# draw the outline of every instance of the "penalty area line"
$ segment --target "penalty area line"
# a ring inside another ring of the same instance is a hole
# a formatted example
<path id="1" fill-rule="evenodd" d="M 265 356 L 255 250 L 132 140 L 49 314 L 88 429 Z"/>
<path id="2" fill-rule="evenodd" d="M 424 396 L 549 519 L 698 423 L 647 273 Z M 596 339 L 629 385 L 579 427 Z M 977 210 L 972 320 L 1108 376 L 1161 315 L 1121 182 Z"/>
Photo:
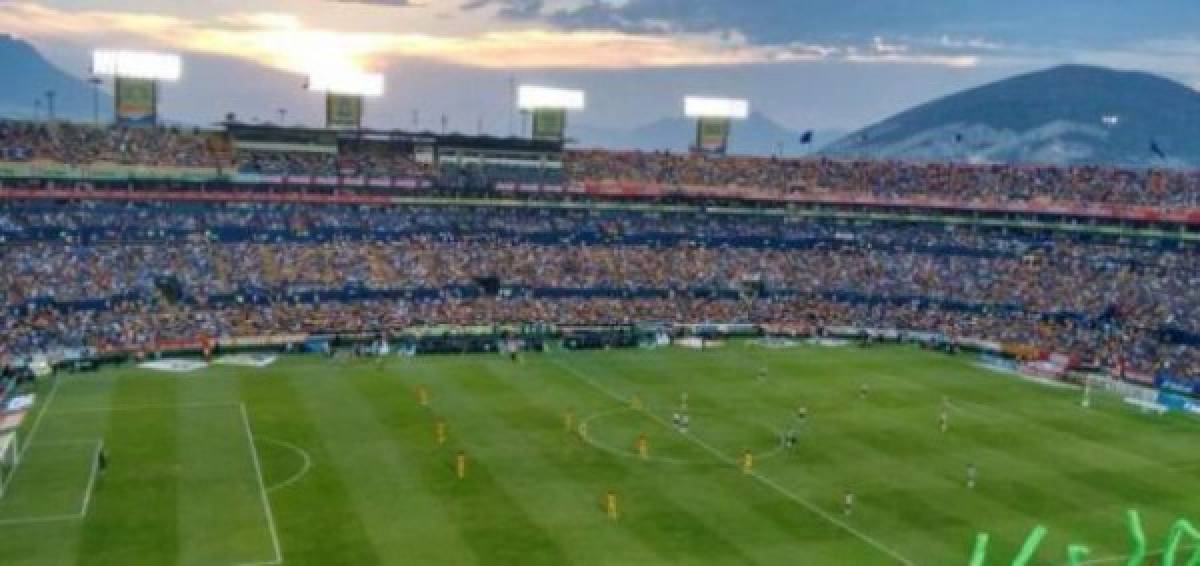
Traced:
<path id="1" fill-rule="evenodd" d="M 103 440 L 96 440 L 96 446 L 93 454 L 91 472 L 85 491 L 83 501 L 79 515 L 81 519 L 86 517 L 90 504 L 96 479 L 99 469 L 100 455 L 104 447 Z"/>
<path id="2" fill-rule="evenodd" d="M 283 556 L 271 506 L 263 478 L 262 470 L 258 453 L 245 404 L 238 404 L 255 471 L 256 480 L 258 485 L 265 518 L 270 534 L 274 551 L 274 559 L 270 561 L 238 563 L 242 566 L 279 564 L 283 563 Z"/>
<path id="3" fill-rule="evenodd" d="M 749 476 L 788 499 L 835 526 L 850 534 L 906 566 L 915 566 L 915 562 L 902 555 L 897 551 L 839 519 L 779 484 L 757 472 L 750 472 Z M 576 369 L 554 359 L 555 364 L 571 373 L 595 390 L 621 403 L 627 401 L 623 397 L 597 383 Z M 710 444 L 692 435 L 686 435 L 687 439 L 720 461 L 735 468 L 739 466 L 738 462 Z M 665 426 L 670 424 L 657 415 L 647 412 L 647 416 Z"/>
<path id="4" fill-rule="evenodd" d="M 266 487 L 266 492 L 272 492 L 286 488 L 297 482 L 305 476 L 312 469 L 312 462 L 310 454 L 305 450 L 289 442 L 284 441 L 268 437 L 258 436 L 257 440 L 278 446 L 287 449 L 300 456 L 303 461 L 301 468 L 290 477 L 276 484 Z"/>
<path id="5" fill-rule="evenodd" d="M 86 519 L 99 470 L 99 454 L 103 447 L 103 440 L 96 440 L 88 443 L 94 444 L 95 448 L 92 452 L 92 463 L 88 480 L 81 502 L 79 511 L 71 514 L 40 516 L 20 518 L 0 519 L 0 526 L 54 523 L 59 522 L 77 521 Z M 78 445 L 83 443 L 74 443 Z"/>
<path id="6" fill-rule="evenodd" d="M 58 391 L 61 382 L 59 378 L 55 378 L 54 384 L 38 414 L 26 438 L 26 441 L 18 456 L 18 467 L 24 459 L 26 453 L 31 445 L 39 430 L 45 416 Z"/>

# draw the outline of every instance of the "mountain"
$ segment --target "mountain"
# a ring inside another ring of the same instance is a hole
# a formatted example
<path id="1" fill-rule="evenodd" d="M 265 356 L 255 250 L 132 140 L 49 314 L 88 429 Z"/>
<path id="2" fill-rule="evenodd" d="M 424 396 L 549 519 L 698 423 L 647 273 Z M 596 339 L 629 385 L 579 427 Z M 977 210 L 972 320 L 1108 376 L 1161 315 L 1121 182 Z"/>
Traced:
<path id="1" fill-rule="evenodd" d="M 0 116 L 26 118 L 31 117 L 35 109 L 34 100 L 40 100 L 42 105 L 41 115 L 45 117 L 46 101 L 45 93 L 49 90 L 55 91 L 55 117 L 79 120 L 91 120 L 93 116 L 93 89 L 89 83 L 65 72 L 50 63 L 28 42 L 0 33 L 0 76 L 7 77 L 4 88 L 0 89 Z M 101 92 L 99 102 L 102 113 L 111 111 L 112 103 L 107 93 Z"/>
<path id="2" fill-rule="evenodd" d="M 1012 77 L 929 102 L 844 137 L 821 151 L 828 156 L 842 158 L 861 157 L 931 161 L 966 161 L 986 163 L 1106 164 L 1139 167 L 1200 167 L 1200 93 L 1184 85 L 1156 75 L 1081 65 L 1066 65 Z"/>
<path id="3" fill-rule="evenodd" d="M 613 149 L 666 150 L 677 152 L 686 152 L 695 140 L 696 121 L 685 118 L 665 118 L 632 130 L 621 130 L 582 125 L 571 125 L 568 133 L 580 147 Z M 778 123 L 761 113 L 755 112 L 746 120 L 733 123 L 729 152 L 733 154 L 760 155 L 776 155 L 782 150 L 785 155 L 800 155 L 809 153 L 822 144 L 839 138 L 843 132 L 819 130 L 815 132 L 813 142 L 807 146 L 799 143 L 802 132 L 792 130 Z"/>

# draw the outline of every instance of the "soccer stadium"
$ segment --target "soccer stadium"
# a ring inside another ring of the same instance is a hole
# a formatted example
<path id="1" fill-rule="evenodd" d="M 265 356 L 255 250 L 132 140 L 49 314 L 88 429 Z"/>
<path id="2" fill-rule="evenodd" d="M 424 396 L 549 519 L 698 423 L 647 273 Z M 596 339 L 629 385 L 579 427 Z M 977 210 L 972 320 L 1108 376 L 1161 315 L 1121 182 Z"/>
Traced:
<path id="1" fill-rule="evenodd" d="M 90 52 L 95 119 L 56 116 L 53 91 L 39 95 L 38 113 L 0 120 L 0 564 L 184 564 L 188 565 L 405 564 L 1200 565 L 1200 175 L 1165 137 L 1150 140 L 1150 156 L 1112 163 L 919 155 L 737 152 L 756 100 L 691 94 L 676 99 L 686 150 L 609 148 L 572 137 L 572 127 L 605 93 L 512 82 L 510 132 L 473 132 L 375 126 L 394 82 L 368 72 L 311 73 L 303 93 L 321 105 L 322 123 L 246 120 L 212 102 L 218 122 L 184 124 L 169 117 L 170 100 L 186 87 L 192 54 L 100 49 Z M 1133 118 L 1106 114 L 1090 126 L 1112 141 Z M 864 147 L 886 133 L 880 125 L 833 145 Z M 964 127 L 949 143 L 983 147 L 978 128 Z M 890 56 L 901 52 L 876 37 L 875 50 Z M 1075 129 L 1056 144 L 1083 143 Z"/>

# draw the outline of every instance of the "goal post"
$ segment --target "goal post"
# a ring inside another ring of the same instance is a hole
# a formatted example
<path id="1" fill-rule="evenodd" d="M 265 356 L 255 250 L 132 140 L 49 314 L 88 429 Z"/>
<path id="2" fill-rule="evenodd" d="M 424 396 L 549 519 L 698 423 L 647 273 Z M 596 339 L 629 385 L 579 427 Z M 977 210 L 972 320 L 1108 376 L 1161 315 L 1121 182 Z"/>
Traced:
<path id="1" fill-rule="evenodd" d="M 18 434 L 14 431 L 0 434 L 0 499 L 5 495 L 12 477 L 19 465 L 20 457 Z"/>

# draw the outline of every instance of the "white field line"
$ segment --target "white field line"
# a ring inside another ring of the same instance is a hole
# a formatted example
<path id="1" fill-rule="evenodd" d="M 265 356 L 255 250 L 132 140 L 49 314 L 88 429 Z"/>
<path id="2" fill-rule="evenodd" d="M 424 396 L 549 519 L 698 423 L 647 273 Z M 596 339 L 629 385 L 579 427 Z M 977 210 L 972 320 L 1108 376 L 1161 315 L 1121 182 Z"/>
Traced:
<path id="1" fill-rule="evenodd" d="M 25 456 L 38 432 L 47 410 L 55 397 L 61 381 L 56 377 L 51 390 L 42 404 L 26 438 L 23 446 L 19 446 L 14 466 L 9 476 L 10 481 L 22 467 L 25 460 Z M 0 499 L 3 499 L 7 494 L 9 490 L 5 489 L 0 492 Z M 0 522 L 0 524 L 8 524 L 6 523 Z"/>
<path id="2" fill-rule="evenodd" d="M 895 550 L 834 516 L 812 503 L 785 488 L 776 482 L 755 471 L 748 475 L 756 480 L 833 525 L 843 530 L 906 566 L 915 566 L 915 562 L 907 558 Z M 620 403 L 626 402 L 625 398 L 593 381 L 572 367 L 555 360 L 554 363 L 570 372 L 582 380 L 587 385 Z M 740 465 L 736 459 L 730 457 L 711 445 L 693 435 L 687 435 L 688 439 L 723 463 L 738 469 Z M 671 426 L 664 419 L 652 413 L 645 414 L 665 426 Z"/>
<path id="3" fill-rule="evenodd" d="M 6 519 L 0 520 L 0 526 L 48 523 L 56 522 L 77 521 L 81 519 L 81 515 L 77 514 L 46 516 L 40 517 L 22 518 Z"/>
<path id="4" fill-rule="evenodd" d="M 231 408 L 236 408 L 240 404 L 231 402 L 223 403 L 190 403 L 168 404 L 154 404 L 100 407 L 88 407 L 58 410 L 54 411 L 54 415 L 64 415 L 111 412 L 127 412 L 161 410 L 186 409 Z"/>
<path id="5" fill-rule="evenodd" d="M 268 495 L 264 483 L 260 461 L 245 404 L 241 402 L 239 406 L 246 436 L 255 470 L 265 517 L 271 536 L 274 552 L 274 557 L 272 561 L 248 563 L 241 563 L 245 566 L 256 564 L 262 565 L 269 564 L 281 564 L 283 560 L 282 552 Z"/>
<path id="6" fill-rule="evenodd" d="M 85 517 L 89 508 L 90 503 L 98 471 L 100 455 L 104 448 L 103 440 L 97 440 L 96 447 L 93 453 L 91 473 L 85 492 L 82 506 L 79 515 L 81 519 Z"/>
<path id="7" fill-rule="evenodd" d="M 25 453 L 27 452 L 40 428 L 43 419 L 56 395 L 61 382 L 59 378 L 56 378 L 53 386 L 38 414 L 27 436 L 25 444 L 21 449 L 18 459 L 17 466 L 19 467 L 24 460 Z M 18 469 L 14 469 L 13 471 L 14 475 Z"/>
<path id="8" fill-rule="evenodd" d="M 89 439 L 65 440 L 38 442 L 35 444 L 40 447 L 70 446 L 89 445 L 89 446 L 94 445 L 100 440 L 93 438 Z"/>
<path id="9" fill-rule="evenodd" d="M 77 521 L 85 518 L 89 509 L 96 479 L 98 475 L 99 453 L 103 447 L 103 440 L 93 440 L 86 443 L 95 445 L 89 477 L 81 502 L 79 511 L 73 514 L 28 517 L 22 518 L 0 519 L 0 526 L 11 525 L 40 524 L 56 522 Z M 63 445 L 76 445 L 83 444 L 83 442 L 63 443 Z"/>
<path id="10" fill-rule="evenodd" d="M 260 441 L 279 446 L 292 451 L 300 455 L 303 460 L 303 464 L 300 470 L 285 480 L 281 482 L 266 488 L 267 492 L 273 492 L 277 490 L 286 488 L 303 478 L 310 470 L 312 466 L 312 462 L 311 457 L 307 451 L 291 443 L 273 438 L 259 436 L 255 437 Z"/>

